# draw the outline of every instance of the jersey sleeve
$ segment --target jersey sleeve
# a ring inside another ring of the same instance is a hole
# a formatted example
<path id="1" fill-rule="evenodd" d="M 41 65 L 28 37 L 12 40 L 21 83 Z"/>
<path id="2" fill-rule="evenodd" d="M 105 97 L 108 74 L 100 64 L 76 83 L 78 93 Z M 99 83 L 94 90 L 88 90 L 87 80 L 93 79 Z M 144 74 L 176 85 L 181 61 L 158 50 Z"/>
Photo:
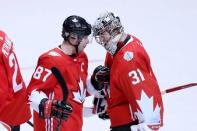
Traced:
<path id="1" fill-rule="evenodd" d="M 34 90 L 36 89 L 37 90 L 50 90 L 55 86 L 56 82 L 53 75 L 51 71 L 52 65 L 50 61 L 45 58 L 40 58 L 38 61 L 36 68 L 33 74 L 30 82 L 28 86 L 28 93 L 29 93 Z"/>
<path id="2" fill-rule="evenodd" d="M 143 59 L 140 59 L 143 57 L 137 58 L 134 57 L 132 60 L 128 61 L 124 61 L 121 65 L 121 69 L 118 73 L 118 79 L 120 86 L 121 89 L 129 102 L 130 106 L 131 106 L 132 112 L 135 117 L 133 118 L 138 118 L 139 122 L 142 123 L 152 123 L 156 124 L 160 123 L 160 116 L 161 106 L 162 104 L 160 91 L 155 78 L 147 67 L 147 63 L 145 63 Z"/>
<path id="3" fill-rule="evenodd" d="M 19 66 L 16 55 L 13 50 L 13 45 L 12 41 L 8 38 L 6 34 L 2 32 L 0 32 L 0 38 L 1 36 L 0 43 L 1 47 L 0 56 L 0 75 L 1 73 L 0 80 L 0 104 L 2 104 L 2 102 L 5 106 L 6 100 L 5 102 L 6 98 L 8 103 L 10 101 L 13 99 L 12 96 L 12 92 L 16 93 L 23 89 L 25 86 L 24 81 L 23 81 Z M 6 92 L 6 96 L 5 94 Z"/>
<path id="4" fill-rule="evenodd" d="M 57 82 L 51 71 L 52 65 L 53 65 L 48 58 L 39 58 L 37 66 L 33 74 L 30 82 L 27 89 L 28 94 L 29 98 L 29 101 L 32 108 L 38 112 L 38 107 L 40 103 L 40 101 L 44 98 L 48 98 L 49 93 L 53 92 L 53 90 L 57 83 L 55 82 Z"/>
<path id="5" fill-rule="evenodd" d="M 111 54 L 107 52 L 106 55 L 104 65 L 105 66 L 109 68 L 111 68 L 112 63 L 113 59 L 112 55 Z"/>
<path id="6" fill-rule="evenodd" d="M 0 111 L 1 109 L 1 108 L 5 102 L 7 95 L 4 94 L 7 92 L 8 92 L 8 87 L 9 83 L 8 85 L 8 79 L 6 74 L 7 74 L 3 63 L 2 58 L 3 57 L 1 54 L 0 65 L 0 75 L 1 73 L 0 80 Z"/>
<path id="7" fill-rule="evenodd" d="M 1 48 L 0 53 L 0 75 L 1 73 L 0 80 L 0 111 L 1 109 L 1 108 L 5 102 L 7 95 L 4 94 L 7 92 L 8 92 L 8 88 L 9 84 L 7 74 L 5 63 L 4 58 L 5 60 L 4 56 L 5 57 L 3 53 L 3 46 L 5 39 L 5 35 L 1 30 L 0 32 L 0 48 L 1 46 L 0 50 Z"/>

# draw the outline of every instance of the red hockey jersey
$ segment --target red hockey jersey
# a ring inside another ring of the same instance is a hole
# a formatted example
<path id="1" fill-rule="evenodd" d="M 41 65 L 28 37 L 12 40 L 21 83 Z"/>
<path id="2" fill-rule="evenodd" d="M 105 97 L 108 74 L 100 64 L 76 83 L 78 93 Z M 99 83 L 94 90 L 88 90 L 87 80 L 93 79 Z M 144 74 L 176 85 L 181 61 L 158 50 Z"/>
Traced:
<path id="1" fill-rule="evenodd" d="M 22 78 L 19 66 L 17 60 L 17 58 L 13 50 L 13 44 L 12 42 L 4 32 L 0 31 L 0 82 L 0 120 L 9 125 L 18 125 L 27 121 L 30 119 L 31 115 L 30 109 L 28 103 L 27 105 L 27 100 L 26 87 Z"/>
<path id="2" fill-rule="evenodd" d="M 162 125 L 163 117 L 163 104 L 161 95 L 159 87 L 156 79 L 152 70 L 149 57 L 142 45 L 140 41 L 136 37 L 131 36 L 129 41 L 125 45 L 124 47 L 120 49 L 114 57 L 107 53 L 106 58 L 105 65 L 111 68 L 110 71 L 110 90 L 108 102 L 108 111 L 110 118 L 111 122 L 111 126 L 114 127 L 127 124 L 137 120 L 141 123 L 145 123 L 153 125 Z"/>
<path id="3" fill-rule="evenodd" d="M 67 121 L 62 121 L 61 127 L 61 131 L 82 131 L 82 112 L 83 102 L 84 102 L 87 91 L 87 85 L 86 81 L 87 77 L 88 61 L 86 54 L 83 52 L 79 53 L 76 57 L 71 57 L 67 55 L 59 48 L 55 48 L 40 56 L 37 65 L 36 69 L 33 75 L 29 85 L 28 88 L 28 92 L 31 98 L 31 96 L 33 91 L 40 91 L 44 92 L 49 99 L 55 99 L 62 100 L 63 96 L 61 88 L 55 77 L 52 74 L 50 69 L 53 67 L 57 67 L 60 71 L 66 82 L 68 87 L 69 96 L 68 97 L 67 103 L 71 104 L 73 108 L 73 111 Z M 45 131 L 45 130 L 49 131 L 56 130 L 57 125 L 57 121 L 55 118 L 47 119 L 44 120 L 38 117 L 38 111 L 34 110 L 34 131 Z M 34 100 L 30 99 L 30 101 L 36 101 L 38 100 Z M 40 101 L 40 99 L 37 103 L 37 107 Z M 39 98 L 34 98 L 37 99 Z"/>

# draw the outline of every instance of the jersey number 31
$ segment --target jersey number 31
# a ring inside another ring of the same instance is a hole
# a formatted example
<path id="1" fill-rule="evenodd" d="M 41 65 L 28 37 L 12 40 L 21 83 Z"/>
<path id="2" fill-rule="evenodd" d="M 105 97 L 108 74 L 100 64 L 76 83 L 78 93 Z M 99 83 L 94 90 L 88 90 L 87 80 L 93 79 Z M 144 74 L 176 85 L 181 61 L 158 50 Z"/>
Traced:
<path id="1" fill-rule="evenodd" d="M 136 69 L 138 70 L 133 70 L 128 73 L 129 77 L 133 78 L 132 79 L 132 84 L 135 85 L 145 80 L 145 79 L 141 71 L 139 70 L 141 69 Z"/>

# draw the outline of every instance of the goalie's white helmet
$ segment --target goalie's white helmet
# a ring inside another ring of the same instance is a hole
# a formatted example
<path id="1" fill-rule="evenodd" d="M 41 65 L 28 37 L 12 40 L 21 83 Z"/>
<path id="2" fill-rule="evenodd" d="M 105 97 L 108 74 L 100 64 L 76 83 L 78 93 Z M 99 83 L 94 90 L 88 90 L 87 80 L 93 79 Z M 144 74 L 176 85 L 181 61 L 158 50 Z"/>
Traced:
<path id="1" fill-rule="evenodd" d="M 122 35 L 122 34 L 124 30 L 120 21 L 119 17 L 114 15 L 112 12 L 104 12 L 106 13 L 102 13 L 97 19 L 93 25 L 92 29 L 93 31 L 93 35 L 95 38 L 96 42 L 104 46 L 108 52 L 112 54 L 113 56 L 115 53 L 117 48 L 117 44 Z"/>

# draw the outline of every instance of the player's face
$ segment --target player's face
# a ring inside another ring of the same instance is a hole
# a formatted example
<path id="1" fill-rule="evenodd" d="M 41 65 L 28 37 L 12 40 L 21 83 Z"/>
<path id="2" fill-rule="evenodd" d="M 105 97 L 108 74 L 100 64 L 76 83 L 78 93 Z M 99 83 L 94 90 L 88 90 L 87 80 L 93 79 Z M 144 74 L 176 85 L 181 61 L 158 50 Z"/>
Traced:
<path id="1" fill-rule="evenodd" d="M 79 43 L 78 50 L 78 52 L 80 52 L 84 50 L 86 46 L 89 42 L 89 40 L 88 36 L 83 36 L 85 37 L 82 37 Z"/>
<path id="2" fill-rule="evenodd" d="M 79 35 L 74 33 L 71 33 L 69 37 L 69 42 L 73 45 L 78 45 L 78 52 L 79 52 L 83 51 L 86 46 L 89 42 L 90 37 L 88 36 Z"/>
<path id="3" fill-rule="evenodd" d="M 71 33 L 69 37 L 69 42 L 73 45 L 78 45 L 79 43 L 79 38 L 77 34 L 73 33 Z"/>
<path id="4" fill-rule="evenodd" d="M 102 31 L 99 35 L 95 37 L 97 43 L 98 43 L 105 47 L 107 44 L 111 44 L 109 42 L 111 39 L 111 34 L 110 36 L 109 32 L 105 31 L 103 33 Z"/>

